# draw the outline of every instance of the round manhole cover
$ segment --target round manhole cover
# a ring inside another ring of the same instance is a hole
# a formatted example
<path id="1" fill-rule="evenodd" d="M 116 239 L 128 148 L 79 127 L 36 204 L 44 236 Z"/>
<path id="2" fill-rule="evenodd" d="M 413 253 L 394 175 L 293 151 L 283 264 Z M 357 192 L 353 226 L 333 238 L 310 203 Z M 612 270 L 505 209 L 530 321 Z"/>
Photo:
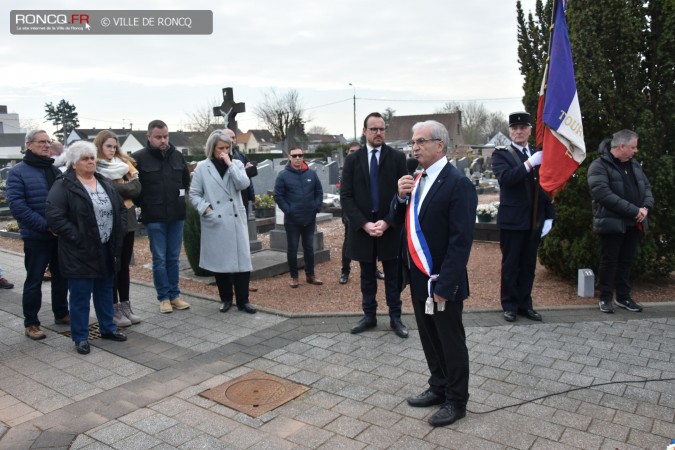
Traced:
<path id="1" fill-rule="evenodd" d="M 273 380 L 263 379 L 252 379 L 239 381 L 228 388 L 225 394 L 228 399 L 236 403 L 243 405 L 250 405 L 255 407 L 278 401 L 285 395 L 286 389 L 282 383 Z"/>

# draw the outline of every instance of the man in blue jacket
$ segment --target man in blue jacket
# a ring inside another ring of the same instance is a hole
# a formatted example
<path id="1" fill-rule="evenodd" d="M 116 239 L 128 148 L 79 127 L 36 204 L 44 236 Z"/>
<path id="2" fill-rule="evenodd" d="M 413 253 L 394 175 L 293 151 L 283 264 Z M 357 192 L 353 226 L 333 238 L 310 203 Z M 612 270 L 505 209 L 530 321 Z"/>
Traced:
<path id="1" fill-rule="evenodd" d="M 307 284 L 322 285 L 322 281 L 316 278 L 314 270 L 314 253 L 313 242 L 316 225 L 316 215 L 321 209 L 323 194 L 320 182 L 315 172 L 308 167 L 304 160 L 303 150 L 299 148 L 291 148 L 288 153 L 289 162 L 276 178 L 274 193 L 276 203 L 284 213 L 284 226 L 287 238 L 287 258 L 291 279 L 290 285 L 293 289 L 298 287 L 298 271 L 297 254 L 299 238 L 302 237 L 303 252 L 305 264 L 305 271 Z"/>
<path id="2" fill-rule="evenodd" d="M 70 324 L 67 299 L 68 282 L 60 273 L 58 259 L 58 242 L 56 236 L 48 227 L 45 215 L 46 201 L 49 190 L 61 172 L 53 166 L 54 160 L 49 156 L 51 141 L 45 130 L 33 130 L 28 132 L 25 139 L 26 151 L 23 161 L 12 168 L 9 173 L 7 183 L 7 197 L 12 215 L 16 218 L 24 244 L 24 261 L 26 273 L 22 299 L 25 331 L 26 336 L 34 340 L 44 339 L 46 335 L 42 331 L 38 317 L 42 299 L 41 284 L 45 270 L 49 265 L 52 274 L 51 283 L 52 308 L 56 324 Z"/>

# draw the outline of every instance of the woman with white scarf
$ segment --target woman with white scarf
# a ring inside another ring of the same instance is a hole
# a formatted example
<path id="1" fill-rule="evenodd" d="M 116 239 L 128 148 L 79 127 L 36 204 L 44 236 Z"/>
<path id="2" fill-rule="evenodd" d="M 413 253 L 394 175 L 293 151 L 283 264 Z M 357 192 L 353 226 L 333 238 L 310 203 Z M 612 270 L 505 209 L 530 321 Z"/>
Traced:
<path id="1" fill-rule="evenodd" d="M 108 130 L 103 130 L 96 136 L 94 143 L 97 149 L 97 172 L 107 178 L 114 181 L 113 185 L 124 201 L 128 215 L 128 230 L 123 240 L 121 259 L 121 268 L 115 277 L 113 290 L 114 322 L 118 327 L 127 327 L 133 324 L 140 323 L 140 317 L 134 314 L 131 308 L 129 295 L 130 287 L 130 280 L 129 269 L 133 252 L 135 231 L 141 228 L 137 220 L 133 199 L 137 198 L 141 191 L 141 185 L 138 176 L 138 172 L 134 166 L 135 160 L 122 152 L 118 137 L 112 132 Z"/>

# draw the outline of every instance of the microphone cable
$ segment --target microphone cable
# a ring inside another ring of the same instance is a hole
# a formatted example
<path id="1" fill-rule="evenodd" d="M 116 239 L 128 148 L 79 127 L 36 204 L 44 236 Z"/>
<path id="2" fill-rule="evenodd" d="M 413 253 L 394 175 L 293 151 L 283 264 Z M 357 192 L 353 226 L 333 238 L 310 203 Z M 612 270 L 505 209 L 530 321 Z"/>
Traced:
<path id="1" fill-rule="evenodd" d="M 472 411 L 467 408 L 467 412 L 478 415 L 482 414 L 486 414 L 531 403 L 551 397 L 565 394 L 581 390 L 610 385 L 619 384 L 645 383 L 652 382 L 658 382 L 675 381 L 675 377 L 671 378 L 664 378 L 640 380 L 617 381 L 595 384 L 574 388 L 559 392 L 549 394 L 514 404 L 508 405 L 485 411 Z"/>

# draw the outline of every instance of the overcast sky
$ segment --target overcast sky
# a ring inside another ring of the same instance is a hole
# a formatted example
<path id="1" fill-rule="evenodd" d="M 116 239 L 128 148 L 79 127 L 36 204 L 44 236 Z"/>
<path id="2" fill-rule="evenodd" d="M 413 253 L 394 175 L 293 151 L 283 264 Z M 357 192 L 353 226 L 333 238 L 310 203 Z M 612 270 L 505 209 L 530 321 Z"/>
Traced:
<path id="1" fill-rule="evenodd" d="M 119 128 L 133 123 L 133 129 L 144 129 L 149 121 L 158 117 L 168 123 L 171 130 L 187 129 L 188 114 L 222 99 L 221 88 L 234 87 L 235 100 L 246 102 L 247 112 L 236 116 L 241 130 L 261 127 L 252 111 L 269 88 L 298 90 L 312 125 L 321 125 L 336 134 L 353 135 L 353 97 L 355 93 L 357 129 L 360 135 L 363 118 L 370 112 L 392 107 L 398 115 L 433 113 L 448 100 L 483 102 L 489 110 L 507 112 L 522 109 L 522 81 L 517 62 L 516 0 L 445 1 L 441 0 L 392 0 L 374 3 L 352 0 L 247 0 L 218 2 L 194 0 L 134 1 L 55 1 L 4 0 L 1 13 L 0 69 L 0 102 L 23 120 L 52 130 L 51 125 L 44 122 L 44 104 L 65 99 L 76 106 L 82 127 Z M 9 27 L 10 10 L 91 9 L 139 9 L 160 10 L 202 9 L 213 11 L 214 30 L 212 35 L 190 36 L 101 36 L 39 36 L 11 35 Z M 534 8 L 534 0 L 521 1 L 526 12 Z"/>

